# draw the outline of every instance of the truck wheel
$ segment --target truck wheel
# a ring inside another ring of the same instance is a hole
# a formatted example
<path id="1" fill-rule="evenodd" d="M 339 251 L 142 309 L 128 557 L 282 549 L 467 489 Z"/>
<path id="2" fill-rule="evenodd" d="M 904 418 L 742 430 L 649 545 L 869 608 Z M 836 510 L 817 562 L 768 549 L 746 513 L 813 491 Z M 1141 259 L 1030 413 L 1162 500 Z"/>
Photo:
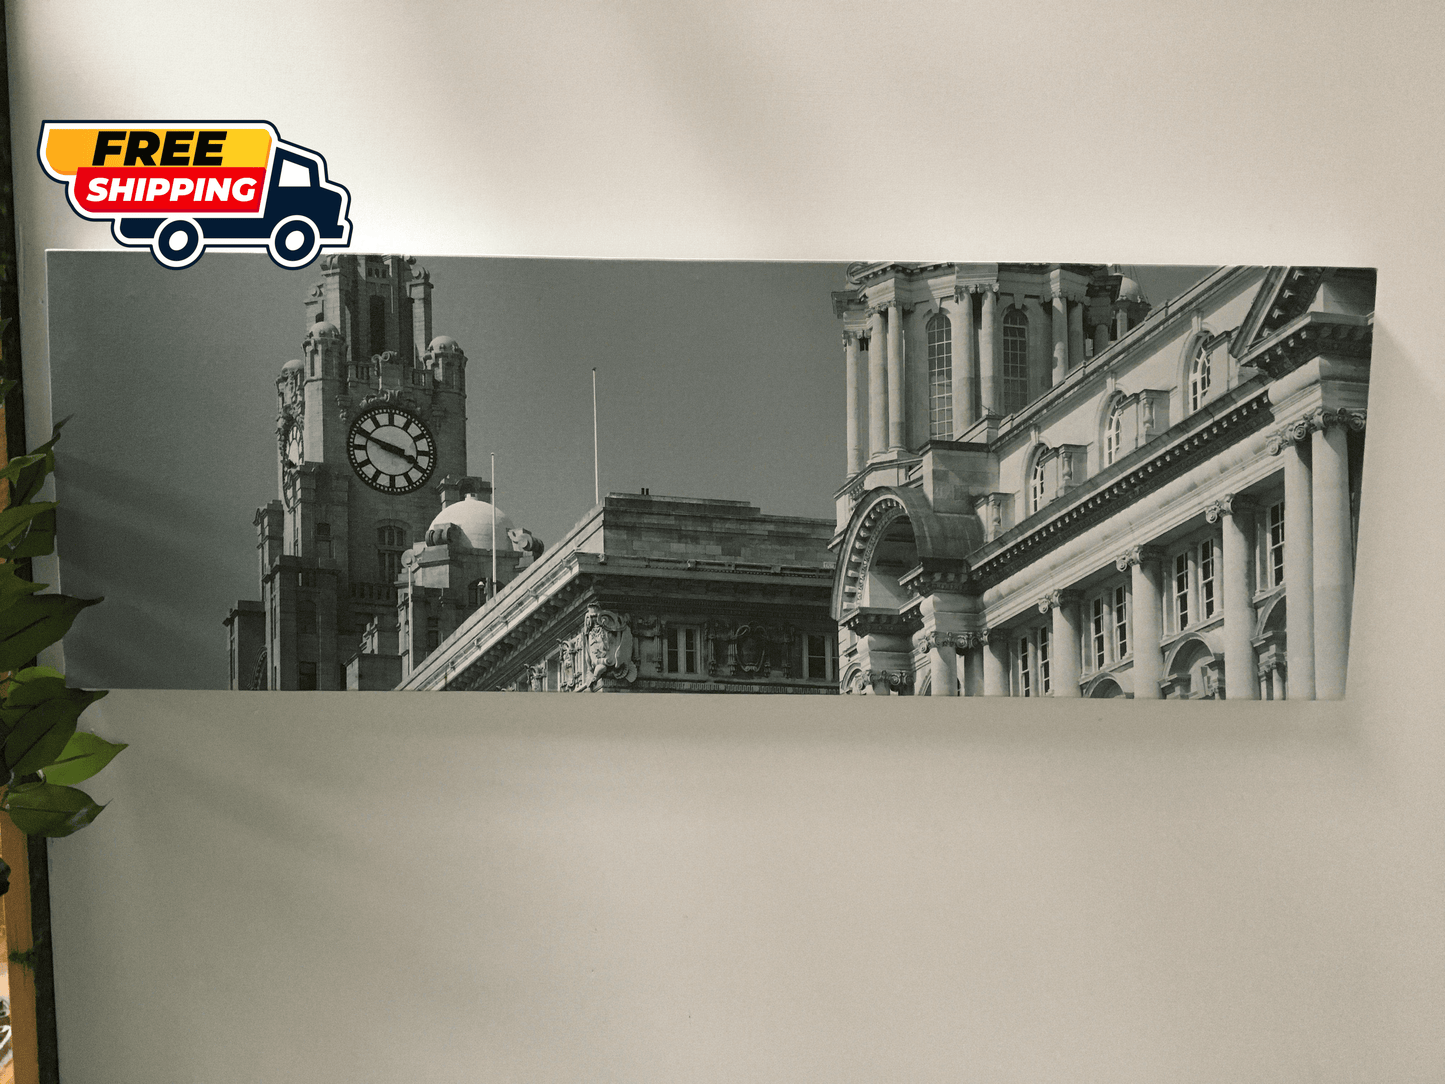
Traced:
<path id="1" fill-rule="evenodd" d="M 171 218 L 164 221 L 156 231 L 152 239 L 151 247 L 154 258 L 164 266 L 177 269 L 187 267 L 196 262 L 204 252 L 200 227 L 195 220 L 188 218 Z"/>
<path id="2" fill-rule="evenodd" d="M 274 262 L 286 269 L 298 269 L 312 262 L 320 248 L 319 232 L 314 224 L 305 216 L 293 215 L 278 222 L 271 235 L 267 250 Z"/>

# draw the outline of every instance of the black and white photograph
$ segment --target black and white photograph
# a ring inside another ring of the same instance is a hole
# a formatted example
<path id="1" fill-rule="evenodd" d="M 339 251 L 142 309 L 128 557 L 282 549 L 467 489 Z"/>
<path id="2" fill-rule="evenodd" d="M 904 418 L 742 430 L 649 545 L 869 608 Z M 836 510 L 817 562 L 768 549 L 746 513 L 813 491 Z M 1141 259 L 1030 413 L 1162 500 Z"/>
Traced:
<path id="1" fill-rule="evenodd" d="M 62 576 L 69 590 L 108 598 L 66 641 L 73 672 L 100 686 L 298 690 L 594 691 L 1204 699 L 1337 699 L 1345 694 L 1374 310 L 1375 271 L 1342 267 L 870 262 L 827 264 L 471 259 L 329 254 L 304 271 L 282 271 L 261 257 L 220 255 L 177 277 L 141 255 L 68 252 L 50 255 L 51 372 L 56 416 L 70 416 L 58 460 Z"/>
<path id="2" fill-rule="evenodd" d="M 1445 5 L 1403 0 L 1327 4 L 635 3 L 262 0 L 246 5 L 6 0 L 0 176 L 0 370 L 11 503 L 0 535 L 10 682 L 0 687 L 0 859 L 9 866 L 0 984 L 18 1084 L 1439 1084 L 1445 1059 L 1445 731 L 1432 672 L 1445 638 L 1438 551 L 1445 520 L 1445 353 L 1440 349 Z M 256 210 L 195 208 L 197 169 L 257 178 Z M 285 155 L 201 163 L 249 129 Z M 80 214 L 100 180 L 113 216 Z M 147 206 L 121 207 L 132 174 Z"/>

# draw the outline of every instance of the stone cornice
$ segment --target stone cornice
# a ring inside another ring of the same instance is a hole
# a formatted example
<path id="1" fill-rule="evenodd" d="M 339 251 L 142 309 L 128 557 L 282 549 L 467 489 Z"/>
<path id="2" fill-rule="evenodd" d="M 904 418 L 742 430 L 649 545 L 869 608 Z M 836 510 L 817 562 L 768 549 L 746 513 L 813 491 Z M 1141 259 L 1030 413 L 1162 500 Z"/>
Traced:
<path id="1" fill-rule="evenodd" d="M 970 567 L 965 558 L 945 559 L 931 558 L 923 562 L 899 578 L 899 585 L 915 596 L 926 596 L 939 592 L 972 590 Z"/>
<path id="2" fill-rule="evenodd" d="M 1239 356 L 1239 364 L 1259 369 L 1272 379 L 1278 379 L 1321 354 L 1368 358 L 1372 348 L 1373 319 L 1369 317 L 1338 313 L 1306 312 L 1259 341 Z"/>
<path id="3" fill-rule="evenodd" d="M 902 613 L 894 609 L 863 607 L 846 612 L 839 626 L 861 636 L 876 632 L 901 634 L 914 632 L 921 624 L 921 619 L 914 610 Z"/>
<path id="4" fill-rule="evenodd" d="M 1252 396 L 1182 422 L 1183 431 L 1156 449 L 1146 446 L 1078 488 L 1050 517 L 1034 524 L 1031 517 L 986 546 L 973 558 L 973 571 L 981 589 L 993 586 L 1027 564 L 1107 518 L 1208 458 L 1265 427 L 1271 418 L 1267 392 L 1256 388 Z"/>

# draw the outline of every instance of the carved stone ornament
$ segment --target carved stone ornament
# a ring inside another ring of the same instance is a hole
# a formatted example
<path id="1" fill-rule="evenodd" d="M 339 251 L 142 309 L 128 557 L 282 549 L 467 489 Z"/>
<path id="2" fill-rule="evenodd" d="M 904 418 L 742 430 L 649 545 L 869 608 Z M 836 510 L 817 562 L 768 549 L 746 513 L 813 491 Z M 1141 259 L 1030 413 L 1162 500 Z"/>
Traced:
<path id="1" fill-rule="evenodd" d="M 543 663 L 527 666 L 527 681 L 529 691 L 540 692 L 545 690 L 546 666 L 544 661 Z"/>
<path id="2" fill-rule="evenodd" d="M 950 632 L 933 630 L 925 634 L 923 641 L 925 648 L 930 651 L 951 647 L 958 653 L 962 654 L 985 642 L 980 633 L 972 632 Z"/>
<path id="3" fill-rule="evenodd" d="M 1059 606 L 1063 600 L 1062 592 L 1055 590 L 1041 597 L 1038 601 L 1038 609 L 1041 614 L 1047 614 L 1053 609 Z"/>
<path id="4" fill-rule="evenodd" d="M 769 631 L 757 625 L 742 625 L 732 635 L 736 648 L 736 667 L 743 672 L 755 674 L 761 672 L 766 673 L 770 667 L 773 643 Z"/>
<path id="5" fill-rule="evenodd" d="M 1233 494 L 1228 494 L 1218 500 L 1207 505 L 1205 509 L 1205 518 L 1208 523 L 1213 524 L 1217 522 L 1222 515 L 1231 515 L 1244 514 L 1253 510 L 1253 504 L 1244 497 Z"/>
<path id="6" fill-rule="evenodd" d="M 1303 416 L 1288 423 L 1281 428 L 1269 434 L 1266 439 L 1266 449 L 1270 455 L 1279 455 L 1285 447 L 1299 443 L 1309 438 L 1313 432 L 1333 427 L 1345 428 L 1350 431 L 1361 432 L 1366 428 L 1367 412 L 1363 410 L 1316 408 Z"/>
<path id="7" fill-rule="evenodd" d="M 630 683 L 636 680 L 637 668 L 633 658 L 633 636 L 628 618 L 602 609 L 594 603 L 589 605 L 584 618 L 582 634 L 585 646 L 585 670 L 587 686 L 594 687 L 604 677 L 620 677 Z"/>

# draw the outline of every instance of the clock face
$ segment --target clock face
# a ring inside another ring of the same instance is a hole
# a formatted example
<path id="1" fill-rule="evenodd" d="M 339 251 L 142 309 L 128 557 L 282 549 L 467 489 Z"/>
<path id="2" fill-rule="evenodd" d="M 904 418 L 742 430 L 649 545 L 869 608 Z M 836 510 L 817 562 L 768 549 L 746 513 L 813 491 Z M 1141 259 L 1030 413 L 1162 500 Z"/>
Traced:
<path id="1" fill-rule="evenodd" d="M 414 491 L 426 483 L 434 469 L 436 458 L 434 438 L 425 425 L 407 410 L 382 405 L 365 411 L 352 424 L 348 437 L 348 454 L 353 467 L 359 477 L 373 488 L 386 493 L 406 493 Z"/>
<path id="2" fill-rule="evenodd" d="M 292 420 L 284 430 L 282 467 L 283 483 L 283 494 L 287 508 L 294 506 L 297 486 L 299 469 L 304 461 L 304 440 L 301 426 Z"/>

